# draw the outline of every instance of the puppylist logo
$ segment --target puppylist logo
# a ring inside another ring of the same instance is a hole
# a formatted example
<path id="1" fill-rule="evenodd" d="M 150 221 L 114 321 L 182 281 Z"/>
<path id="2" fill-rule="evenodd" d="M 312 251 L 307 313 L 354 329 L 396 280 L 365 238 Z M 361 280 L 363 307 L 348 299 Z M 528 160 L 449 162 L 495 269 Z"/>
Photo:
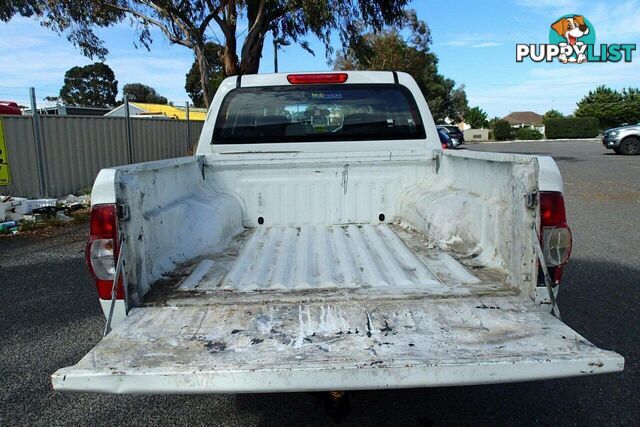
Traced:
<path id="1" fill-rule="evenodd" d="M 636 49 L 636 44 L 601 44 L 596 47 L 596 32 L 592 24 L 582 15 L 569 14 L 561 17 L 552 24 L 549 33 L 549 44 L 516 44 L 516 62 L 523 62 L 525 58 L 529 58 L 534 62 L 552 62 L 556 60 L 564 64 L 581 64 L 587 62 L 631 62 L 633 53 Z"/>

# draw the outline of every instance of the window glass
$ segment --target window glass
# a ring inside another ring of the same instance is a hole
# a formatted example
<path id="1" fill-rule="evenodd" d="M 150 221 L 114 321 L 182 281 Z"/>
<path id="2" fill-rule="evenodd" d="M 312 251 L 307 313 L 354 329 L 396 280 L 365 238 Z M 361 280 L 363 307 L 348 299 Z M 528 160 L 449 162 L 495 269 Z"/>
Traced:
<path id="1" fill-rule="evenodd" d="M 216 123 L 213 140 L 217 144 L 335 141 L 368 140 L 425 139 L 425 132 L 413 98 L 406 88 L 396 85 L 335 85 L 302 85 L 235 89 L 227 95 L 221 107 Z"/>

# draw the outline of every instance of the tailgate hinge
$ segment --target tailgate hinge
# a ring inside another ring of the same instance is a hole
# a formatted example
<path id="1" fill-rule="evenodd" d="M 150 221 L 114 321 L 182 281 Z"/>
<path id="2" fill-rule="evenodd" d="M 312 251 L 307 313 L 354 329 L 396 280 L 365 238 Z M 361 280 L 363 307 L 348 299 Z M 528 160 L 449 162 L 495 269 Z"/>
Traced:
<path id="1" fill-rule="evenodd" d="M 125 221 L 129 220 L 129 207 L 126 205 L 122 204 L 118 204 L 117 207 L 117 216 L 120 221 Z"/>
<path id="2" fill-rule="evenodd" d="M 530 209 L 534 209 L 538 204 L 539 196 L 538 198 L 539 194 L 538 190 L 533 190 L 533 191 L 526 193 L 525 194 L 526 207 Z"/>

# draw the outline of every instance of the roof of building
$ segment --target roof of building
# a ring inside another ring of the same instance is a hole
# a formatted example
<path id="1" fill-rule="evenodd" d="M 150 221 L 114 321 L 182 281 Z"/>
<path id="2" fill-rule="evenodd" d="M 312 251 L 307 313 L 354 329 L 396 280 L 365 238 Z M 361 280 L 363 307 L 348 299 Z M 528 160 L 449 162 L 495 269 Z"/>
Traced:
<path id="1" fill-rule="evenodd" d="M 132 102 L 130 103 L 145 111 L 145 114 L 154 115 L 163 115 L 173 119 L 186 120 L 186 109 L 182 107 L 177 107 L 169 105 Z M 204 121 L 206 118 L 206 109 L 194 109 L 190 108 L 189 115 L 190 120 L 199 121 Z"/>
<path id="2" fill-rule="evenodd" d="M 40 114 L 51 115 L 70 115 L 93 116 L 102 116 L 111 110 L 107 107 L 95 107 L 73 106 L 56 105 L 56 106 L 43 107 L 39 107 L 38 110 Z M 30 114 L 30 110 L 25 110 L 25 112 Z"/>
<path id="3" fill-rule="evenodd" d="M 164 116 L 170 119 L 186 120 L 186 108 L 169 105 L 134 102 L 130 102 L 130 105 L 135 107 L 136 112 L 131 112 L 132 117 L 143 117 L 148 116 L 153 117 Z M 204 121 L 206 118 L 207 110 L 202 108 L 189 108 L 189 119 L 195 121 Z M 121 110 L 124 109 L 124 103 L 104 115 L 109 116 L 122 116 L 123 114 Z"/>
<path id="4" fill-rule="evenodd" d="M 508 122 L 513 125 L 518 124 L 524 124 L 539 125 L 543 124 L 543 116 L 532 111 L 524 111 L 520 112 L 513 112 L 506 116 L 501 119 Z"/>

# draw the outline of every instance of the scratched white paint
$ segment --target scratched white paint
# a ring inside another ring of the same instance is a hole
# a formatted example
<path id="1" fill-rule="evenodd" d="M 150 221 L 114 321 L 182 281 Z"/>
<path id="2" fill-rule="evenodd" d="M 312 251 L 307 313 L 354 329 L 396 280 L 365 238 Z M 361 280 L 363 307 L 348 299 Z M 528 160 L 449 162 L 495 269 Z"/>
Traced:
<path id="1" fill-rule="evenodd" d="M 482 384 L 605 373 L 622 369 L 623 359 L 618 354 L 597 348 L 532 301 L 517 296 L 504 298 L 476 297 L 450 301 L 425 298 L 402 301 L 371 298 L 367 301 L 343 301 L 330 304 L 319 302 L 304 304 L 257 303 L 240 305 L 210 304 L 205 312 L 200 306 L 183 307 L 176 312 L 157 307 L 132 310 L 130 316 L 74 367 L 62 369 L 53 375 L 53 386 L 58 390 L 130 393 L 200 393 L 310 391 L 344 389 L 363 389 Z M 268 332 L 259 319 L 268 319 Z"/>
<path id="2" fill-rule="evenodd" d="M 466 152 L 462 153 L 447 153 L 438 157 L 438 174 L 410 188 L 402 195 L 401 222 L 420 231 L 436 246 L 474 259 L 481 265 L 501 270 L 508 275 L 507 282 L 532 298 L 535 290 L 537 269 L 533 245 L 530 241 L 531 229 L 538 221 L 537 210 L 525 208 L 524 195 L 538 189 L 538 169 L 536 160 L 528 156 L 492 153 Z"/>
<path id="3" fill-rule="evenodd" d="M 259 227 L 246 243 L 233 266 L 220 283 L 202 283 L 197 287 L 201 290 L 214 289 L 249 291 L 272 289 L 292 290 L 355 287 L 399 287 L 410 286 L 421 287 L 427 290 L 442 290 L 445 286 L 419 257 L 414 253 L 384 224 L 376 227 L 365 224 L 344 226 Z M 197 267 L 193 274 L 199 273 L 198 281 L 204 279 Z"/>
<path id="4" fill-rule="evenodd" d="M 226 79 L 217 91 L 199 142 L 198 156 L 112 168 L 99 173 L 93 192 L 94 203 L 118 203 L 128 208 L 129 218 L 120 222 L 128 256 L 125 262 L 131 310 L 118 326 L 76 365 L 56 372 L 51 379 L 56 390 L 126 393 L 204 393 L 366 389 L 497 383 L 621 371 L 623 357 L 597 348 L 547 312 L 548 306 L 535 301 L 537 268 L 530 230 L 538 221 L 538 210 L 525 207 L 525 194 L 537 190 L 562 189 L 561 178 L 552 160 L 520 155 L 466 152 L 442 152 L 427 103 L 411 77 L 399 72 L 399 82 L 413 92 L 426 129 L 426 140 L 264 144 L 228 146 L 211 145 L 215 118 L 225 95 L 235 88 L 236 78 Z M 349 72 L 350 83 L 394 83 L 391 72 Z M 285 75 L 243 76 L 245 86 L 287 84 Z"/>
<path id="5" fill-rule="evenodd" d="M 200 262 L 194 270 L 190 274 L 180 285 L 186 289 L 190 289 L 195 288 L 198 284 L 205 276 L 211 269 L 215 263 L 213 260 L 205 259 Z"/>

